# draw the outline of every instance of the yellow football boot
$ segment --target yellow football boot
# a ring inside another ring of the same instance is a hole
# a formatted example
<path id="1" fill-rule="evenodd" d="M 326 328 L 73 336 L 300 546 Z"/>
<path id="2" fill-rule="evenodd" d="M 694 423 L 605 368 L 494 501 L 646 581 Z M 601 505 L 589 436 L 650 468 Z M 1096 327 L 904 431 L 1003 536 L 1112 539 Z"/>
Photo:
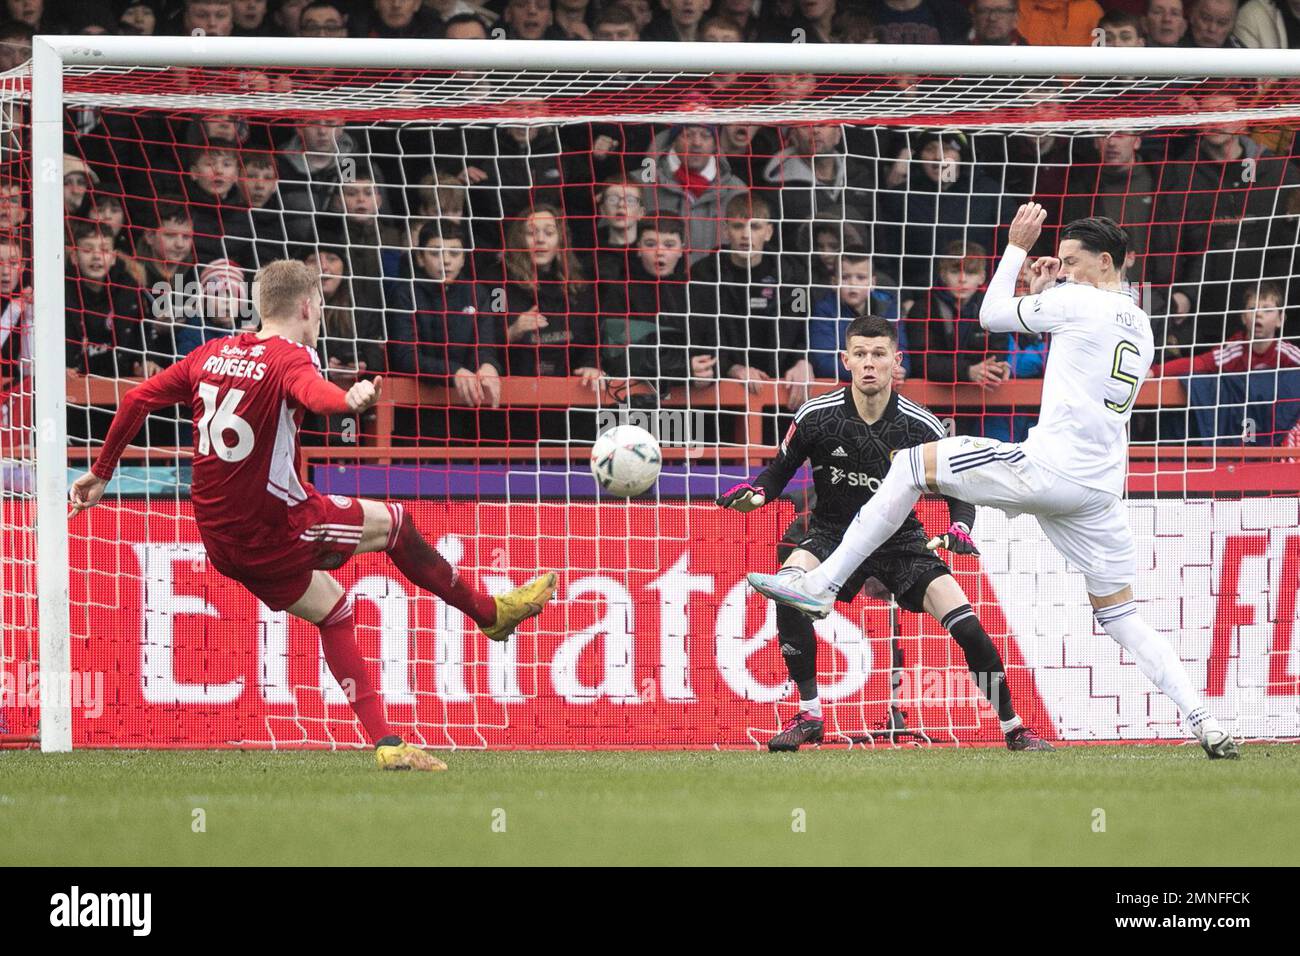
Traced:
<path id="1" fill-rule="evenodd" d="M 496 621 L 492 626 L 480 628 L 486 636 L 495 641 L 507 640 L 521 622 L 540 613 L 555 594 L 558 575 L 554 572 L 545 572 L 524 585 L 504 595 L 494 597 L 497 612 Z"/>
<path id="2" fill-rule="evenodd" d="M 381 770 L 445 771 L 448 767 L 444 762 L 427 752 L 402 741 L 395 736 L 384 737 L 377 745 L 375 751 L 376 763 Z"/>

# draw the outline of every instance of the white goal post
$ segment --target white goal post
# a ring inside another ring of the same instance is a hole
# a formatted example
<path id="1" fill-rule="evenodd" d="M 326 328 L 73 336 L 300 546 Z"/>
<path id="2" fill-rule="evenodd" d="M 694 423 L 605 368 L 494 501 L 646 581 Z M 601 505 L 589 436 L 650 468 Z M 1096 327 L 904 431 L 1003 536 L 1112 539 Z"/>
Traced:
<path id="1" fill-rule="evenodd" d="M 70 673 L 68 488 L 63 335 L 65 257 L 63 181 L 65 78 L 71 73 L 123 68 L 172 69 L 185 67 L 395 69 L 488 72 L 502 76 L 518 121 L 574 119 L 544 110 L 548 98 L 559 92 L 598 89 L 617 75 L 646 75 L 658 83 L 681 75 L 724 71 L 861 75 L 918 74 L 967 78 L 951 95 L 970 95 L 972 106 L 1012 103 L 989 78 L 1096 77 L 1093 94 L 1143 78 L 1300 77 L 1300 50 L 1199 50 L 1149 49 L 771 44 L 646 43 L 265 38 L 39 36 L 33 41 L 30 90 L 34 309 L 37 325 L 33 354 L 40 671 L 50 679 L 40 706 L 40 747 L 48 753 L 72 749 L 72 696 L 52 684 Z M 738 121 L 760 122 L 829 119 L 845 105 L 832 99 L 815 102 L 726 107 L 721 113 Z M 143 107 L 166 105 L 168 94 L 153 96 L 138 85 L 120 96 L 96 92 L 95 104 Z M 294 97 L 292 108 L 299 111 L 347 109 L 347 102 L 309 93 Z M 185 105 L 197 109 L 239 109 L 231 94 L 198 92 Z M 1258 115 L 1270 119 L 1300 118 L 1300 95 L 1290 103 L 1263 108 Z M 672 122 L 695 114 L 665 103 L 653 112 L 653 121 Z M 425 91 L 373 89 L 369 95 L 418 100 Z M 257 93 L 250 102 L 264 112 L 276 108 L 275 93 Z M 1160 122 L 1203 123 L 1207 116 L 1160 114 Z M 1134 126 L 1130 115 L 1113 125 Z"/>

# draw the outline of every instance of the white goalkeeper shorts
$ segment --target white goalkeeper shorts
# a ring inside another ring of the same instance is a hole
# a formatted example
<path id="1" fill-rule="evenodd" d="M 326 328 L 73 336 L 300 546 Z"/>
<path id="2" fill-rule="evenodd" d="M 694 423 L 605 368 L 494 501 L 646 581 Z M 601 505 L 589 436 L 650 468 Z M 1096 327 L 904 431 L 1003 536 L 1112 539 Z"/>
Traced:
<path id="1" fill-rule="evenodd" d="M 1117 496 L 1080 484 L 1034 464 L 1019 445 L 986 438 L 959 436 L 937 441 L 937 483 L 941 493 L 970 503 L 1000 509 L 1010 517 L 1033 513 L 1047 538 L 1072 568 L 1082 571 L 1089 595 L 1107 596 L 1133 584 L 1136 576 L 1136 551 L 1124 504 Z"/>

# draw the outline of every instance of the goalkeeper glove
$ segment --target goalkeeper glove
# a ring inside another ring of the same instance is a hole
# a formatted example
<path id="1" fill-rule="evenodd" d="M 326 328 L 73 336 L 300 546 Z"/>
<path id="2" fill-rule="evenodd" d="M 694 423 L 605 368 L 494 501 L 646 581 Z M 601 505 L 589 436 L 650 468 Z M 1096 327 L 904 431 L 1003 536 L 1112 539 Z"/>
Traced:
<path id="1" fill-rule="evenodd" d="M 953 522 L 947 532 L 931 539 L 926 546 L 931 550 L 944 549 L 954 554 L 981 554 L 970 535 L 970 528 L 960 522 Z"/>
<path id="2" fill-rule="evenodd" d="M 764 505 L 766 499 L 763 491 L 747 482 L 742 482 L 733 486 L 716 499 L 716 504 L 721 507 L 730 508 L 742 513 L 748 513 Z"/>

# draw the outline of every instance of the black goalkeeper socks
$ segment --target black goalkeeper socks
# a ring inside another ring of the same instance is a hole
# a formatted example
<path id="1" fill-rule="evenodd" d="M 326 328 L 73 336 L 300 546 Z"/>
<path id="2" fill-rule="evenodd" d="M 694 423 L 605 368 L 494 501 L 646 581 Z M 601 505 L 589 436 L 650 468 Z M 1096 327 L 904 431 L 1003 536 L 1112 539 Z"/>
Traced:
<path id="1" fill-rule="evenodd" d="M 941 619 L 941 623 L 961 648 L 976 683 L 997 712 L 1003 722 L 1015 719 L 1016 713 L 1007 685 L 1004 664 L 991 639 L 969 603 L 956 607 Z"/>

